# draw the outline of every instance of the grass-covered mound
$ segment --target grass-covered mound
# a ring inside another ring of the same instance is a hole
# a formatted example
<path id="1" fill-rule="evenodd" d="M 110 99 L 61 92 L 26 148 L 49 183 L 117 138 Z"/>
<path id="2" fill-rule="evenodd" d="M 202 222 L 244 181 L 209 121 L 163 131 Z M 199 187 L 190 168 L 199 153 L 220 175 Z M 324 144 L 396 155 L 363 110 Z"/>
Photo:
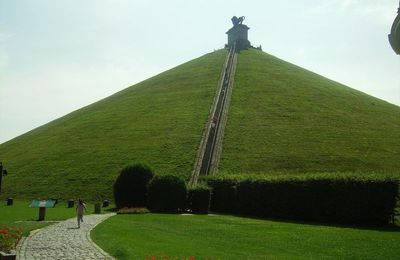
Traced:
<path id="1" fill-rule="evenodd" d="M 173 173 L 189 179 L 201 138 L 210 110 L 227 51 L 221 50 L 203 56 L 151 78 L 0 145 L 0 159 L 10 174 L 3 179 L 3 196 L 25 197 L 60 198 L 82 197 L 87 200 L 111 198 L 113 184 L 120 170 L 125 166 L 138 161 L 147 163 L 154 169 L 156 174 Z M 252 173 L 282 171 L 305 172 L 336 172 L 340 171 L 355 172 L 393 172 L 400 168 L 400 108 L 337 83 L 259 51 L 251 49 L 240 53 L 223 145 L 220 167 L 222 171 L 238 173 L 248 172 Z"/>
<path id="2" fill-rule="evenodd" d="M 227 51 L 220 50 L 191 61 L 137 84 L 96 103 L 83 108 L 0 145 L 0 158 L 10 174 L 3 179 L 3 194 L 18 197 L 31 198 L 37 196 L 44 198 L 71 198 L 82 197 L 88 200 L 102 196 L 111 198 L 113 184 L 122 167 L 137 161 L 148 162 L 156 173 L 175 173 L 189 177 L 194 163 L 205 123 L 207 120 Z"/>
<path id="3" fill-rule="evenodd" d="M 158 259 L 187 259 L 191 257 L 198 259 L 329 259 L 396 259 L 400 253 L 400 248 L 397 244 L 400 240 L 400 233 L 395 230 L 368 230 L 316 225 L 299 224 L 228 216 L 210 215 L 180 215 L 143 214 L 139 215 L 118 215 L 110 218 L 97 226 L 91 233 L 92 239 L 103 249 L 118 259 L 142 259 L 152 256 Z"/>
<path id="4" fill-rule="evenodd" d="M 220 170 L 232 172 L 244 172 L 289 171 L 308 172 L 325 171 L 329 172 L 346 171 L 398 171 L 400 165 L 400 108 L 396 106 L 335 82 L 257 50 L 246 50 L 239 54 L 228 120 L 224 139 Z"/>

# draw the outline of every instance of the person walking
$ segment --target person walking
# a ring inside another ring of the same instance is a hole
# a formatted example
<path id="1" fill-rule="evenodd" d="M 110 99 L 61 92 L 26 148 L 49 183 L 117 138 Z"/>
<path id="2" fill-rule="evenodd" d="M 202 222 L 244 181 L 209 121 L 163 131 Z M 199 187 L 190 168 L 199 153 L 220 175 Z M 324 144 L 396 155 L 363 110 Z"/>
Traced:
<path id="1" fill-rule="evenodd" d="M 82 199 L 79 199 L 79 200 L 78 204 L 76 208 L 77 216 L 78 228 L 80 228 L 80 223 L 83 222 L 83 215 L 86 209 L 86 206 Z"/>

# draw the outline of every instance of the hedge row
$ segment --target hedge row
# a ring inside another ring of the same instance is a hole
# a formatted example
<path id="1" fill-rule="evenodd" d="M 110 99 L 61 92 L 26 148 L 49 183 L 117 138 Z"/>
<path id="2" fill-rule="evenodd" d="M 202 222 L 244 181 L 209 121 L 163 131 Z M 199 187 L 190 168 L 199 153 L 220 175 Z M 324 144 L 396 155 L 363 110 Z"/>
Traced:
<path id="1" fill-rule="evenodd" d="M 189 189 L 187 204 L 188 202 L 187 208 L 191 209 L 193 213 L 206 214 L 209 212 L 210 207 L 211 193 L 211 189 L 207 186 L 203 185 L 199 185 L 194 188 Z"/>
<path id="2" fill-rule="evenodd" d="M 188 190 L 185 181 L 179 177 L 174 175 L 161 175 L 153 178 L 149 185 L 148 194 L 148 207 L 151 211 L 158 212 L 177 212 L 189 209 L 194 213 L 206 214 L 209 212 L 211 195 L 211 189 L 203 184 Z"/>
<path id="3" fill-rule="evenodd" d="M 213 191 L 211 202 L 211 210 L 219 212 L 245 214 L 264 217 L 279 218 L 332 223 L 366 225 L 383 225 L 388 224 L 394 212 L 400 185 L 396 179 L 359 178 L 355 176 L 332 176 L 326 175 L 303 177 L 282 176 L 278 177 L 217 175 L 204 179 Z"/>
<path id="4" fill-rule="evenodd" d="M 185 180 L 175 175 L 159 175 L 154 177 L 153 171 L 146 164 L 138 163 L 133 165 L 123 168 L 120 174 L 114 184 L 114 197 L 117 208 L 121 209 L 125 208 L 124 212 L 131 212 L 133 208 L 139 208 L 148 207 L 151 211 L 158 212 L 178 212 L 186 209 L 190 209 L 195 213 L 208 213 L 210 205 L 210 199 L 211 193 L 210 188 L 200 185 L 188 191 Z"/>

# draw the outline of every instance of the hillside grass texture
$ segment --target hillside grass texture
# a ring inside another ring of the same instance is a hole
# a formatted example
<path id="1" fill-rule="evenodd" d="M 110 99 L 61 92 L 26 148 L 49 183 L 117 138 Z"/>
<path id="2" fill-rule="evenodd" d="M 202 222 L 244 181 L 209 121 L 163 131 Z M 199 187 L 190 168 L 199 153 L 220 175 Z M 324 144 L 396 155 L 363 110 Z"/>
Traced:
<path id="1" fill-rule="evenodd" d="M 156 259 L 187 259 L 192 256 L 196 259 L 355 259 L 396 259 L 400 253 L 400 248 L 398 244 L 400 240 L 400 233 L 397 228 L 373 230 L 283 222 L 237 217 L 226 215 L 183 215 L 143 214 L 141 215 L 119 215 L 112 217 L 95 227 L 91 234 L 92 239 L 103 249 L 119 259 L 143 259 L 152 256 Z"/>
<path id="2" fill-rule="evenodd" d="M 267 54 L 256 50 L 250 49 L 240 53 L 238 61 L 228 119 L 223 144 L 222 156 L 219 169 L 226 172 L 251 173 L 275 171 L 312 172 L 392 172 L 399 173 L 400 165 L 400 107 L 391 104 L 350 88 Z"/>
<path id="3" fill-rule="evenodd" d="M 226 56 L 226 50 L 220 50 L 191 61 L 137 84 L 100 101 L 76 111 L 0 145 L 0 159 L 10 174 L 3 178 L 3 191 L 0 197 L 33 198 L 37 197 L 67 199 L 80 197 L 92 201 L 112 198 L 112 186 L 121 169 L 125 166 L 136 162 L 144 162 L 151 166 L 157 174 L 174 173 L 189 179 L 213 100 Z M 400 159 L 400 111 L 399 107 L 352 89 L 257 50 L 250 49 L 240 53 L 223 145 L 220 171 L 231 173 L 289 172 L 298 173 L 331 172 L 387 172 L 399 175 Z"/>
<path id="4" fill-rule="evenodd" d="M 117 175 L 123 167 L 134 162 L 147 162 L 158 174 L 175 173 L 189 178 L 196 158 L 197 151 L 218 83 L 227 52 L 221 50 L 203 56 L 167 71 L 124 90 L 98 102 L 78 110 L 5 143 L 0 145 L 0 159 L 10 174 L 3 179 L 3 195 L 29 199 L 39 196 L 47 198 L 73 198 L 82 197 L 88 200 L 98 200 L 112 197 L 112 187 Z"/>

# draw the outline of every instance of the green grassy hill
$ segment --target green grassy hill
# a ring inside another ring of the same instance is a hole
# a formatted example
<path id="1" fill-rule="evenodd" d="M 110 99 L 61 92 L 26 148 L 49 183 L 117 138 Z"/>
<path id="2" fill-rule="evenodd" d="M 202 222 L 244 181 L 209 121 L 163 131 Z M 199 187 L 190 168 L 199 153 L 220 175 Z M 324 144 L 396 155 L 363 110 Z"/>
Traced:
<path id="1" fill-rule="evenodd" d="M 190 176 L 196 156 L 204 125 L 207 120 L 227 51 L 221 50 L 203 56 L 137 84 L 89 106 L 83 108 L 0 145 L 0 157 L 10 174 L 3 179 L 4 195 L 9 194 L 16 197 L 32 198 L 36 196 L 74 198 L 81 196 L 87 199 L 94 199 L 103 196 L 110 198 L 114 180 L 123 166 L 136 161 L 148 162 L 157 173 L 178 173 L 185 176 Z"/>
<path id="2" fill-rule="evenodd" d="M 400 107 L 391 104 L 340 84 L 267 54 L 255 50 L 241 51 L 239 56 L 228 121 L 225 133 L 220 169 L 224 171 L 235 172 L 297 171 L 301 172 L 330 171 L 377 171 L 400 172 Z"/>
<path id="3" fill-rule="evenodd" d="M 206 55 L 158 75 L 54 121 L 0 145 L 0 157 L 10 174 L 3 179 L 3 196 L 55 198 L 83 197 L 87 199 L 110 198 L 114 180 L 123 166 L 136 161 L 144 161 L 153 167 L 157 173 L 177 173 L 188 178 L 191 173 L 202 134 L 211 106 L 226 55 L 226 50 L 220 50 Z M 332 171 L 398 171 L 400 164 L 400 108 L 339 84 L 259 51 L 243 51 L 239 56 L 220 167 L 221 171 L 240 172 L 292 171 L 299 172 Z"/>

